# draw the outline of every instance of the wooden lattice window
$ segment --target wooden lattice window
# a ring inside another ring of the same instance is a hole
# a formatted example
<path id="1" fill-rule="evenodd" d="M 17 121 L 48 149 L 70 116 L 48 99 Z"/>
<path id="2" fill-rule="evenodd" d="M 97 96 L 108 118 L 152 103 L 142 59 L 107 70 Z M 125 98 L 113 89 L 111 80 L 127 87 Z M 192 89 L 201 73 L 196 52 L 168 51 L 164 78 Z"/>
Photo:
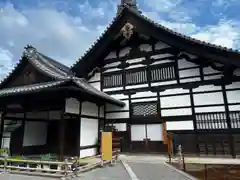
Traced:
<path id="1" fill-rule="evenodd" d="M 157 102 L 143 102 L 141 103 L 136 103 L 132 104 L 132 115 L 135 116 L 156 116 L 158 114 L 157 107 Z"/>
<path id="2" fill-rule="evenodd" d="M 227 122 L 226 113 L 224 112 L 212 112 L 210 113 L 202 113 L 196 114 L 196 119 L 197 129 L 224 129 L 228 128 L 227 126 Z"/>
<path id="3" fill-rule="evenodd" d="M 123 85 L 122 78 L 122 73 L 118 73 L 120 74 L 113 74 L 104 76 L 103 85 L 104 88 L 119 87 Z"/>
<path id="4" fill-rule="evenodd" d="M 133 85 L 147 83 L 147 73 L 146 69 L 141 69 L 143 70 L 134 71 L 130 71 L 126 72 L 126 85 Z"/>
<path id="5" fill-rule="evenodd" d="M 230 120 L 232 129 L 233 128 L 240 128 L 240 112 L 229 112 Z"/>
<path id="6" fill-rule="evenodd" d="M 164 81 L 175 80 L 176 78 L 175 71 L 175 67 L 173 63 L 167 63 L 169 64 L 165 64 L 160 66 L 152 67 L 151 70 L 151 81 L 154 82 Z"/>

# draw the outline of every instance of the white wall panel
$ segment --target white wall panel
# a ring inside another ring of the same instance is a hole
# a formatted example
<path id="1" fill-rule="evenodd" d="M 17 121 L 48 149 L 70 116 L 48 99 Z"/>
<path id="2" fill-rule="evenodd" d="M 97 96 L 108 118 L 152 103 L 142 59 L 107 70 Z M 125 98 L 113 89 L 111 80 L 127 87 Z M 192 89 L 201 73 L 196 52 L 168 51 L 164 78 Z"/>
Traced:
<path id="1" fill-rule="evenodd" d="M 225 107 L 223 106 L 212 106 L 210 107 L 196 107 L 195 110 L 196 113 L 209 112 L 221 112 L 225 111 Z"/>
<path id="2" fill-rule="evenodd" d="M 193 89 L 193 92 L 199 92 L 214 91 L 221 90 L 222 89 L 221 86 L 207 85 L 202 85 L 204 86 L 200 86 L 198 87 Z"/>
<path id="3" fill-rule="evenodd" d="M 175 89 L 169 89 L 162 92 L 160 92 L 161 97 L 163 95 L 165 95 L 178 94 L 189 93 L 189 90 L 187 89 L 177 88 Z"/>
<path id="4" fill-rule="evenodd" d="M 194 130 L 193 121 L 191 120 L 189 121 L 172 121 L 166 122 L 166 130 Z"/>
<path id="5" fill-rule="evenodd" d="M 207 76 L 204 77 L 204 80 L 210 80 L 215 79 L 219 79 L 223 76 L 220 74 L 219 75 L 215 75 Z"/>
<path id="6" fill-rule="evenodd" d="M 192 111 L 191 108 L 181 108 L 177 109 L 173 109 L 161 110 L 161 115 L 164 116 L 173 116 L 188 115 L 192 115 Z"/>
<path id="7" fill-rule="evenodd" d="M 99 82 L 90 83 L 92 82 L 88 83 L 95 88 L 99 90 L 101 90 L 101 83 Z"/>
<path id="8" fill-rule="evenodd" d="M 148 84 L 142 84 L 138 85 L 126 86 L 126 89 L 135 89 L 139 88 L 148 87 Z"/>
<path id="9" fill-rule="evenodd" d="M 240 82 L 233 82 L 232 84 L 228 85 L 226 85 L 226 89 L 235 89 L 240 88 Z"/>
<path id="10" fill-rule="evenodd" d="M 105 59 L 105 60 L 115 58 L 117 58 L 116 51 L 112 51 L 114 52 L 110 52 L 106 58 Z"/>
<path id="11" fill-rule="evenodd" d="M 229 111 L 239 111 L 240 109 L 240 105 L 229 105 Z"/>
<path id="12" fill-rule="evenodd" d="M 125 69 L 129 70 L 127 69 L 132 69 L 137 68 L 146 67 L 146 65 L 140 64 L 134 64 L 136 65 L 131 65 Z"/>
<path id="13" fill-rule="evenodd" d="M 146 129 L 145 125 L 131 125 L 131 140 L 134 141 L 141 141 L 146 138 Z"/>
<path id="14" fill-rule="evenodd" d="M 194 78 L 180 79 L 180 83 L 186 83 L 191 82 L 200 81 L 201 80 L 200 77 L 194 77 Z"/>
<path id="15" fill-rule="evenodd" d="M 139 47 L 140 51 L 148 52 L 152 51 L 152 45 L 148 44 L 141 44 Z"/>
<path id="16" fill-rule="evenodd" d="M 114 125 L 116 129 L 118 131 L 127 131 L 127 124 L 125 123 L 113 123 L 113 127 Z"/>
<path id="17" fill-rule="evenodd" d="M 144 102 L 157 101 L 157 97 L 153 97 L 155 98 L 149 98 L 135 99 L 131 100 L 132 103 L 140 102 Z"/>
<path id="18" fill-rule="evenodd" d="M 67 98 L 65 101 L 65 111 L 66 113 L 79 114 L 80 106 L 80 104 L 78 100 L 74 98 Z"/>
<path id="19" fill-rule="evenodd" d="M 100 73 L 95 73 L 94 76 L 89 79 L 88 82 L 100 81 L 101 80 L 101 76 Z"/>
<path id="20" fill-rule="evenodd" d="M 130 59 L 129 58 L 126 62 L 130 64 L 133 63 L 137 63 L 142 61 L 145 60 L 145 57 L 141 57 L 141 58 Z"/>
<path id="21" fill-rule="evenodd" d="M 228 91 L 226 92 L 227 96 L 228 103 L 240 103 L 240 90 L 236 90 L 234 91 Z"/>
<path id="22" fill-rule="evenodd" d="M 114 88 L 105 88 L 104 87 L 103 92 L 109 92 L 114 91 L 123 90 L 123 87 L 118 87 Z"/>
<path id="23" fill-rule="evenodd" d="M 80 158 L 83 158 L 92 156 L 97 155 L 97 148 L 89 148 L 91 149 L 86 149 L 80 150 Z"/>
<path id="24" fill-rule="evenodd" d="M 181 70 L 179 72 L 179 76 L 180 78 L 189 77 L 196 76 L 200 76 L 200 72 L 198 68 L 193 69 Z"/>
<path id="25" fill-rule="evenodd" d="M 125 118 L 129 118 L 129 112 L 118 112 L 114 113 L 106 113 L 106 118 L 109 119 L 117 119 L 115 118 L 120 119 Z"/>
<path id="26" fill-rule="evenodd" d="M 122 63 L 119 61 L 117 62 L 115 62 L 107 64 L 103 67 L 107 68 L 114 67 L 120 65 Z"/>
<path id="27" fill-rule="evenodd" d="M 179 59 L 178 61 L 178 65 L 179 69 L 185 68 L 196 67 L 197 65 L 195 63 L 189 62 L 184 59 Z"/>
<path id="28" fill-rule="evenodd" d="M 162 128 L 162 124 L 148 124 L 146 125 L 147 131 L 147 138 L 148 138 L 152 141 L 163 141 L 163 135 Z"/>
<path id="29" fill-rule="evenodd" d="M 217 92 L 213 93 L 209 93 L 197 94 L 192 95 L 194 96 L 194 104 L 197 105 L 204 105 L 217 104 L 221 104 L 225 103 L 223 101 L 223 97 L 222 92 Z"/>
<path id="30" fill-rule="evenodd" d="M 146 91 L 142 92 L 136 92 L 136 94 L 131 95 L 131 98 L 136 98 L 145 97 L 143 98 L 151 97 L 155 97 L 158 95 L 156 94 L 158 93 L 149 91 Z"/>
<path id="31" fill-rule="evenodd" d="M 46 144 L 47 136 L 47 130 L 48 124 L 45 122 L 31 122 L 27 121 L 25 122 L 24 135 L 23 142 L 23 146 L 29 146 L 44 145 Z"/>
<path id="32" fill-rule="evenodd" d="M 103 74 L 109 72 L 114 72 L 122 70 L 119 68 L 110 68 L 112 69 L 108 69 L 103 72 Z"/>
<path id="33" fill-rule="evenodd" d="M 151 86 L 160 86 L 173 84 L 177 84 L 177 81 L 175 80 L 171 81 L 169 81 L 161 82 L 151 83 Z"/>
<path id="34" fill-rule="evenodd" d="M 162 109 L 163 108 L 176 107 L 191 106 L 190 97 L 189 95 L 181 95 L 177 96 L 173 96 L 161 97 L 160 99 Z"/>
<path id="35" fill-rule="evenodd" d="M 97 119 L 81 118 L 80 140 L 80 146 L 84 146 L 93 145 L 97 144 L 98 138 L 98 121 Z"/>
<path id="36" fill-rule="evenodd" d="M 10 146 L 10 137 L 3 137 L 2 140 L 2 147 L 0 148 L 9 148 Z"/>
<path id="37" fill-rule="evenodd" d="M 160 41 L 156 43 L 155 46 L 155 50 L 157 50 L 164 49 L 170 47 L 170 46 Z"/>
<path id="38" fill-rule="evenodd" d="M 89 102 L 82 102 L 82 109 L 81 113 L 82 115 L 86 115 L 98 117 L 98 106 L 96 104 Z"/>
<path id="39" fill-rule="evenodd" d="M 125 103 L 125 106 L 124 107 L 120 107 L 115 105 L 109 104 L 107 102 L 106 106 L 106 110 L 107 112 L 114 111 L 118 111 L 129 110 L 129 100 L 123 100 L 125 101 L 121 101 Z"/>
<path id="40" fill-rule="evenodd" d="M 126 47 L 122 49 L 121 49 L 119 53 L 119 57 L 123 57 L 129 54 L 129 53 L 131 49 L 131 47 Z"/>
<path id="41" fill-rule="evenodd" d="M 150 56 L 151 59 L 159 59 L 164 58 L 171 57 L 174 55 L 167 53 L 163 54 L 158 54 Z M 173 61 L 172 60 L 172 62 L 173 62 Z"/>
<path id="42" fill-rule="evenodd" d="M 215 70 L 210 67 L 204 67 L 203 69 L 203 73 L 206 74 L 210 74 L 219 73 L 219 71 Z"/>
<path id="43" fill-rule="evenodd" d="M 170 63 L 174 61 L 172 60 L 160 60 L 162 61 L 157 61 L 151 64 L 151 66 L 154 65 L 161 64 Z"/>

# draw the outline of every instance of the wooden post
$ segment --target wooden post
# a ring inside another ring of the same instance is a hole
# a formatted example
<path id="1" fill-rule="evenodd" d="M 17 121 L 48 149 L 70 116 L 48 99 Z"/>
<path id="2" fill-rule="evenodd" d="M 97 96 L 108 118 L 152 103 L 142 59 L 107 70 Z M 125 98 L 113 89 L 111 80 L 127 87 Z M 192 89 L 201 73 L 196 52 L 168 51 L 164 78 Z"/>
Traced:
<path id="1" fill-rule="evenodd" d="M 0 150 L 2 147 L 2 142 L 4 130 L 4 120 L 5 112 L 2 112 L 1 117 L 1 121 L 0 134 Z"/>
<path id="2" fill-rule="evenodd" d="M 61 114 L 61 118 L 59 124 L 59 157 L 60 161 L 63 161 L 64 157 L 63 159 L 64 153 L 65 137 L 65 133 L 64 122 L 65 122 L 64 119 L 64 111 L 62 111 Z"/>

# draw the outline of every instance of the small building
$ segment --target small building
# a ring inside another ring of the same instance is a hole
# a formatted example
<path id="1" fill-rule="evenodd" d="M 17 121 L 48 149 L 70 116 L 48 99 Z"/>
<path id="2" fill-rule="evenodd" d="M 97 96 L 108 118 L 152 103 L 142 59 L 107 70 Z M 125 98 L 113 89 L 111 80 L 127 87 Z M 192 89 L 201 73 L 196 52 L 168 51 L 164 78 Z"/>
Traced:
<path id="1" fill-rule="evenodd" d="M 117 135 L 122 138 L 122 150 L 126 152 L 166 153 L 170 138 L 174 145 L 181 144 L 185 153 L 200 155 L 225 155 L 235 157 L 240 154 L 240 53 L 234 50 L 197 40 L 173 31 L 143 16 L 134 0 L 122 0 L 116 16 L 105 31 L 85 54 L 71 67 L 67 67 L 39 52 L 33 46 L 27 46 L 20 61 L 10 74 L 0 83 L 0 106 L 2 111 L 1 136 L 1 148 L 10 148 L 11 154 L 31 154 L 50 153 L 62 156 L 77 156 L 84 157 L 96 154 L 99 147 L 100 130 L 112 125 L 117 131 Z"/>

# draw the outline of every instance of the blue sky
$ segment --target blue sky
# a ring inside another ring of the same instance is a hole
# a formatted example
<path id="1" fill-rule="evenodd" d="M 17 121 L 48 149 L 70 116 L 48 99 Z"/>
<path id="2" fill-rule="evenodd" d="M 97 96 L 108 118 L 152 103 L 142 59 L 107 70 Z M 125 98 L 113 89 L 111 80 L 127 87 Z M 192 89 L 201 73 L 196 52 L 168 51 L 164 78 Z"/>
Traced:
<path id="1" fill-rule="evenodd" d="M 41 52 L 62 62 L 67 65 L 72 65 L 93 43 L 115 16 L 117 5 L 121 0 L 0 0 L 0 79 L 2 79 L 14 66 L 21 56 L 24 46 L 30 44 L 34 46 Z M 240 0 L 152 0 L 137 0 L 138 5 L 143 14 L 155 21 L 174 30 L 201 40 L 235 49 L 240 49 L 240 13 L 238 13 L 240 6 Z"/>

